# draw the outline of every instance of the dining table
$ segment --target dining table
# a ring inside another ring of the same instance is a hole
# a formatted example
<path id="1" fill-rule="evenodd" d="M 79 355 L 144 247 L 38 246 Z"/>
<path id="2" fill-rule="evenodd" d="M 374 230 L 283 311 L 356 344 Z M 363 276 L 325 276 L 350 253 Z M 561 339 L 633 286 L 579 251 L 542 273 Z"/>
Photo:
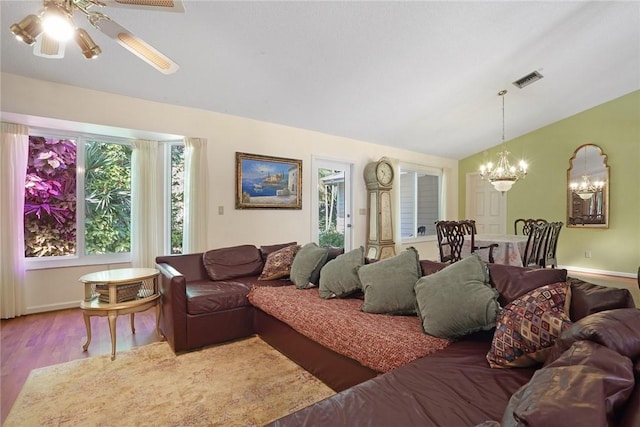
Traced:
<path id="1" fill-rule="evenodd" d="M 492 244 L 499 245 L 493 249 L 493 253 L 494 263 L 515 266 L 523 266 L 522 260 L 526 247 L 528 235 L 501 234 L 475 234 L 475 245 L 480 247 Z M 465 238 L 462 250 L 462 257 L 471 255 L 471 244 L 470 239 Z M 481 249 L 476 252 L 484 262 L 488 262 L 489 249 Z"/>

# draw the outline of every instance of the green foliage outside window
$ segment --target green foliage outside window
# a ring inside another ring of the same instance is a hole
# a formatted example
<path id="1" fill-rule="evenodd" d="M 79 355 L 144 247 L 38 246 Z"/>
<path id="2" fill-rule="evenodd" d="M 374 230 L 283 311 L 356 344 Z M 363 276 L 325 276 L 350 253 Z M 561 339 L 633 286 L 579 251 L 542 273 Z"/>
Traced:
<path id="1" fill-rule="evenodd" d="M 344 234 L 338 231 L 334 227 L 320 232 L 319 237 L 319 246 L 323 246 L 344 247 Z"/>
<path id="2" fill-rule="evenodd" d="M 42 138 L 30 136 L 29 141 L 29 152 L 25 188 L 24 223 L 25 245 L 25 257 L 57 256 L 74 254 L 76 250 L 76 145 L 74 141 Z"/>
<path id="3" fill-rule="evenodd" d="M 125 145 L 92 141 L 86 144 L 85 199 L 85 254 L 96 254 L 123 253 L 130 251 L 131 185 L 131 147 Z"/>
<path id="4" fill-rule="evenodd" d="M 184 207 L 184 190 L 183 186 L 184 178 L 184 145 L 175 145 L 171 147 L 171 254 L 182 254 L 183 244 L 183 229 Z"/>
<path id="5" fill-rule="evenodd" d="M 78 145 L 72 140 L 29 136 L 29 156 L 25 186 L 24 232 L 26 257 L 55 257 L 73 255 L 77 253 L 77 215 L 83 212 L 78 212 L 76 186 L 78 146 L 85 149 L 84 196 L 84 253 L 88 255 L 126 253 L 131 251 L 131 161 L 132 149 L 129 145 L 91 141 Z M 171 253 L 181 253 L 184 215 L 184 145 L 172 145 L 171 150 Z"/>

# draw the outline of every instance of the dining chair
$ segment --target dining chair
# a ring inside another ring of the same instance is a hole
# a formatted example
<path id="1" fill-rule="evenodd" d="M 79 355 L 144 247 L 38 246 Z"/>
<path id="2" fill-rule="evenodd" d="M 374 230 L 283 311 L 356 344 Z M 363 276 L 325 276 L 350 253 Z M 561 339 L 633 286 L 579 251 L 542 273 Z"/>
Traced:
<path id="1" fill-rule="evenodd" d="M 549 221 L 541 218 L 536 219 L 530 218 L 526 219 L 522 218 L 519 218 L 514 221 L 514 234 L 518 235 L 518 231 L 521 227 L 522 235 L 529 235 L 530 233 L 532 224 L 545 224 Z"/>
<path id="2" fill-rule="evenodd" d="M 466 236 L 469 236 L 471 253 L 484 249 L 489 249 L 488 259 L 490 263 L 494 263 L 493 250 L 499 244 L 492 244 L 485 246 L 477 246 L 475 243 L 475 236 L 476 232 L 475 221 L 471 220 L 464 220 L 460 221 L 436 221 L 436 231 L 441 262 L 448 262 L 452 263 L 462 259 L 462 251 Z"/>
<path id="3" fill-rule="evenodd" d="M 436 233 L 440 257 L 440 261 L 444 263 L 452 263 L 458 261 L 462 258 L 462 249 L 464 242 L 464 236 L 466 232 L 457 221 L 447 221 L 444 220 L 435 222 Z"/>
<path id="4" fill-rule="evenodd" d="M 546 268 L 548 266 L 555 268 L 557 264 L 556 252 L 559 234 L 563 226 L 563 222 L 553 222 L 548 224 L 548 230 L 546 234 L 545 239 L 543 254 L 541 261 L 542 267 Z"/>
<path id="5" fill-rule="evenodd" d="M 539 223 L 533 223 L 530 228 L 530 230 L 522 259 L 522 265 L 525 267 L 532 267 L 543 268 L 542 260 L 544 249 L 544 241 L 548 231 L 549 226 L 545 223 L 537 224 Z"/>

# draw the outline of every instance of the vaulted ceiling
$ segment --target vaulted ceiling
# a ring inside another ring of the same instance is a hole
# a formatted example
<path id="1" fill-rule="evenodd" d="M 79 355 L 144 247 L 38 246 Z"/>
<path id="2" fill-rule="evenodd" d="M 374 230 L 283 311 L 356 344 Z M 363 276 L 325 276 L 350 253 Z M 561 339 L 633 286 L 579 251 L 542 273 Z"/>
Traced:
<path id="1" fill-rule="evenodd" d="M 0 2 L 1 24 L 1 68 L 3 72 L 166 103 L 230 114 L 459 159 L 500 143 L 502 134 L 502 104 L 498 92 L 505 88 L 505 138 L 511 139 L 626 94 L 640 89 L 640 2 L 534 1 L 313 2 L 303 1 L 184 1 L 184 14 L 106 7 L 101 11 L 179 64 L 176 74 L 163 75 L 96 30 L 77 12 L 74 18 L 77 25 L 86 29 L 104 53 L 95 60 L 86 60 L 74 44 L 67 47 L 64 59 L 46 59 L 33 55 L 33 48 L 15 40 L 8 27 L 42 8 L 41 1 L 5 1 Z M 520 90 L 511 83 L 536 70 L 544 78 Z"/>

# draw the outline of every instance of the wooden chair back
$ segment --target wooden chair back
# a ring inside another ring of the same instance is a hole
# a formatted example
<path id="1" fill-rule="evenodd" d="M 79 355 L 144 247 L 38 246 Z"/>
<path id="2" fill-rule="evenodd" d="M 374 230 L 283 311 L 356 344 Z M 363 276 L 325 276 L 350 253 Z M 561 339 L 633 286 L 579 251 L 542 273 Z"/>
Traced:
<path id="1" fill-rule="evenodd" d="M 530 218 L 526 219 L 522 218 L 519 218 L 514 221 L 514 234 L 518 235 L 518 231 L 521 229 L 522 235 L 529 235 L 531 231 L 533 224 L 545 224 L 549 221 L 541 218 L 536 219 Z"/>
<path id="2" fill-rule="evenodd" d="M 548 230 L 545 237 L 545 241 L 542 260 L 542 266 L 545 267 L 550 266 L 554 269 L 557 265 L 556 252 L 559 234 L 563 226 L 563 222 L 552 222 L 547 225 Z"/>
<path id="3" fill-rule="evenodd" d="M 436 221 L 436 231 L 440 256 L 440 261 L 453 263 L 462 259 L 462 252 L 465 236 L 468 232 L 466 224 L 462 224 L 458 221 Z"/>
<path id="4" fill-rule="evenodd" d="M 470 241 L 471 254 L 482 249 L 489 249 L 488 259 L 490 263 L 494 263 L 493 250 L 499 244 L 491 244 L 487 246 L 477 246 L 475 243 L 476 225 L 474 220 L 464 220 L 460 221 L 440 221 L 436 222 L 436 231 L 441 262 L 455 262 L 462 259 L 462 251 L 466 235 Z"/>
<path id="5" fill-rule="evenodd" d="M 522 263 L 524 267 L 542 267 L 542 260 L 544 249 L 544 243 L 548 230 L 548 224 L 541 224 L 533 223 L 530 228 L 530 232 L 522 259 Z"/>

